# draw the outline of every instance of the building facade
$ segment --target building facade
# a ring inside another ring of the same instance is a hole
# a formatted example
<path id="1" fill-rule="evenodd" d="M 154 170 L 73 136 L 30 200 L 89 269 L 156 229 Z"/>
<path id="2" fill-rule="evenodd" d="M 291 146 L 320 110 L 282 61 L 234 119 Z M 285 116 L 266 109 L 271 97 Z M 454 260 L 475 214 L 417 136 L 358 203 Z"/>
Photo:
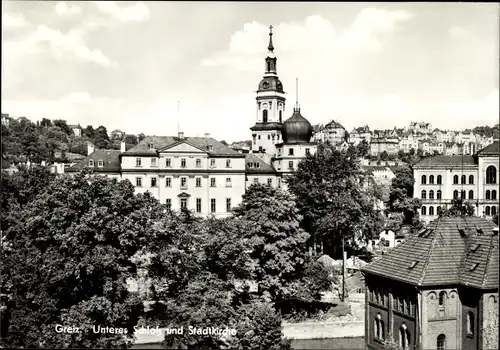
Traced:
<path id="1" fill-rule="evenodd" d="M 498 227 L 488 220 L 475 217 L 462 218 L 452 217 L 433 221 L 426 229 L 413 236 L 408 237 L 404 242 L 362 269 L 366 281 L 365 339 L 368 349 L 383 349 L 387 340 L 391 340 L 403 349 L 454 349 L 473 350 L 498 348 Z"/>
<path id="2" fill-rule="evenodd" d="M 499 144 L 497 139 L 493 144 L 479 151 L 473 156 L 438 156 L 425 159 L 413 166 L 415 180 L 414 191 L 414 196 L 422 200 L 420 211 L 421 218 L 427 223 L 437 218 L 440 211 L 448 207 L 453 199 L 462 198 L 472 203 L 478 216 L 490 218 L 498 214 L 499 198 L 498 188 L 499 170 Z"/>

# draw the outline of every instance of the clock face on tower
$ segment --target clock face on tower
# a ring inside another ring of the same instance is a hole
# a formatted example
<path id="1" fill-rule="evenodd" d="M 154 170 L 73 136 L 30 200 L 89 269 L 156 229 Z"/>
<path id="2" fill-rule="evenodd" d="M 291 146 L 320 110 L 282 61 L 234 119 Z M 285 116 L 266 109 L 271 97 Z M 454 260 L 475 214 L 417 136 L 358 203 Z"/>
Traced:
<path id="1" fill-rule="evenodd" d="M 268 89 L 270 86 L 269 81 L 268 83 L 267 81 L 263 83 L 263 87 L 264 89 Z"/>

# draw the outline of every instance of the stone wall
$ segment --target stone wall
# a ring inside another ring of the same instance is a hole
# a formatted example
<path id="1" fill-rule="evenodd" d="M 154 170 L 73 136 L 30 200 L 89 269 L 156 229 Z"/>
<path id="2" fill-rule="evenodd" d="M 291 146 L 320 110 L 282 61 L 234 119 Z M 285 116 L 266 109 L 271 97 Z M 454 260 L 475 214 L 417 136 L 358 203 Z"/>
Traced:
<path id="1" fill-rule="evenodd" d="M 359 321 L 335 322 L 315 322 L 285 323 L 283 325 L 283 332 L 285 337 L 293 339 L 314 339 L 331 338 L 364 337 L 364 320 Z"/>

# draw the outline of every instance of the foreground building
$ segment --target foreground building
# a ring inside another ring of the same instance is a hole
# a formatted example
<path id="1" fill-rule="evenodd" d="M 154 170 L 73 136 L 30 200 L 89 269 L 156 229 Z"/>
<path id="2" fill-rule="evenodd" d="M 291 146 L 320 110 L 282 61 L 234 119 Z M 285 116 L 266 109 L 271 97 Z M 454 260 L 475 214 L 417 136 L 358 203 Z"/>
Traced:
<path id="1" fill-rule="evenodd" d="M 383 349 L 383 343 L 391 338 L 403 349 L 462 349 L 466 350 L 479 349 L 498 349 L 498 227 L 488 220 L 476 217 L 435 219 L 427 228 L 416 235 L 408 237 L 405 241 L 362 269 L 365 276 L 366 286 L 365 341 L 369 349 Z"/>
<path id="2" fill-rule="evenodd" d="M 496 139 L 494 143 L 479 151 L 473 156 L 438 156 L 424 159 L 413 166 L 415 180 L 414 191 L 414 196 L 422 200 L 420 211 L 421 218 L 427 223 L 437 218 L 440 211 L 448 207 L 453 199 L 462 198 L 474 204 L 476 215 L 491 218 L 498 214 L 499 198 L 498 190 L 499 168 L 499 143 Z"/>

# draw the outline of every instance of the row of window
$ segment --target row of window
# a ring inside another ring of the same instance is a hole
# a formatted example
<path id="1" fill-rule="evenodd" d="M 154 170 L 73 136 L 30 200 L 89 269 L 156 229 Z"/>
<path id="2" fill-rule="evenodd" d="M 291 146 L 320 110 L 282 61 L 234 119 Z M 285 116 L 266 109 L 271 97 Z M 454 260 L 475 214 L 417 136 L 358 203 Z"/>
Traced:
<path id="1" fill-rule="evenodd" d="M 150 161 L 150 166 L 153 167 L 158 167 L 157 158 L 151 158 Z M 186 168 L 187 166 L 187 159 L 185 158 L 181 158 L 180 163 L 180 167 L 182 168 Z M 169 168 L 172 167 L 172 162 L 171 158 L 166 158 L 165 161 L 165 167 Z M 200 168 L 202 167 L 202 163 L 201 158 L 196 158 L 195 163 L 196 168 Z M 136 167 L 142 167 L 142 158 L 136 158 Z M 216 165 L 216 159 L 211 158 L 213 159 L 210 159 L 210 167 L 215 167 Z M 231 159 L 226 159 L 226 168 L 231 168 Z"/>
<path id="2" fill-rule="evenodd" d="M 407 315 L 411 316 L 415 316 L 415 306 L 413 302 L 410 298 L 399 296 L 393 296 L 393 304 L 392 306 L 394 310 Z"/>
<path id="3" fill-rule="evenodd" d="M 274 140 L 276 136 L 276 140 L 280 140 L 280 136 L 279 134 L 277 135 L 270 135 L 268 133 L 267 138 L 269 140 L 271 140 L 271 138 Z M 261 140 L 261 135 L 258 135 L 257 138 L 259 140 Z M 255 140 L 255 135 L 254 138 L 254 144 L 256 143 Z"/>
<path id="4" fill-rule="evenodd" d="M 495 216 L 497 213 L 497 207 L 495 206 L 485 206 L 484 213 L 487 216 Z M 421 215 L 427 215 L 431 216 L 435 215 L 434 207 L 432 206 L 428 206 L 428 211 L 426 206 L 422 206 L 421 209 Z M 440 215 L 442 210 L 442 206 L 437 206 L 436 209 L 436 215 Z"/>
<path id="5" fill-rule="evenodd" d="M 438 199 L 438 200 L 442 199 L 442 191 L 438 189 L 435 193 L 434 190 L 429 190 L 429 192 L 427 193 L 427 191 L 422 189 L 421 194 L 421 199 L 434 199 Z M 487 190 L 485 193 L 485 199 L 488 200 L 496 200 L 497 198 L 497 191 L 495 190 L 489 191 L 491 190 Z M 456 190 L 453 193 L 453 198 L 458 199 L 460 195 L 461 200 L 462 199 L 467 199 L 466 192 L 465 190 L 460 191 Z M 470 200 L 474 199 L 474 191 L 469 189 L 468 194 L 468 199 Z"/>
<path id="6" fill-rule="evenodd" d="M 496 173 L 496 168 L 492 165 L 487 167 L 486 172 L 486 184 L 497 184 Z M 460 179 L 460 184 L 469 184 L 474 184 L 474 175 L 469 175 L 468 179 L 468 183 L 467 182 L 467 176 L 463 174 L 460 178 L 458 175 L 454 175 L 453 180 L 453 184 L 459 184 Z M 427 182 L 427 176 L 422 174 L 421 179 L 421 184 L 433 184 L 435 183 L 434 175 L 430 175 L 428 179 L 428 183 Z M 442 176 L 437 174 L 436 180 L 436 184 L 442 184 Z"/>
<path id="7" fill-rule="evenodd" d="M 187 189 L 188 185 L 188 177 L 180 177 L 180 183 L 181 189 Z M 158 181 L 156 177 L 150 177 L 150 187 L 158 187 Z M 165 177 L 165 187 L 172 187 L 172 177 Z M 202 187 L 202 177 L 195 177 L 195 187 Z M 142 177 L 136 177 L 136 187 L 142 187 Z M 232 187 L 232 178 L 226 178 L 225 187 Z M 210 178 L 210 187 L 216 187 L 216 178 Z"/>
<path id="8" fill-rule="evenodd" d="M 92 160 L 89 160 L 89 167 L 94 167 L 95 165 L 95 164 L 94 160 L 90 159 Z M 98 167 L 103 167 L 103 160 L 98 160 Z"/>
<path id="9" fill-rule="evenodd" d="M 216 213 L 217 211 L 217 203 L 215 198 L 211 198 L 210 201 L 210 212 L 212 213 Z M 202 199 L 200 198 L 196 198 L 195 212 L 197 213 L 201 213 L 202 211 Z M 188 198 L 181 198 L 180 201 L 180 208 L 183 209 L 188 209 Z M 231 198 L 226 198 L 226 212 L 230 212 L 232 208 L 232 203 Z M 172 201 L 170 198 L 166 198 L 166 206 L 170 209 L 172 205 Z"/>

